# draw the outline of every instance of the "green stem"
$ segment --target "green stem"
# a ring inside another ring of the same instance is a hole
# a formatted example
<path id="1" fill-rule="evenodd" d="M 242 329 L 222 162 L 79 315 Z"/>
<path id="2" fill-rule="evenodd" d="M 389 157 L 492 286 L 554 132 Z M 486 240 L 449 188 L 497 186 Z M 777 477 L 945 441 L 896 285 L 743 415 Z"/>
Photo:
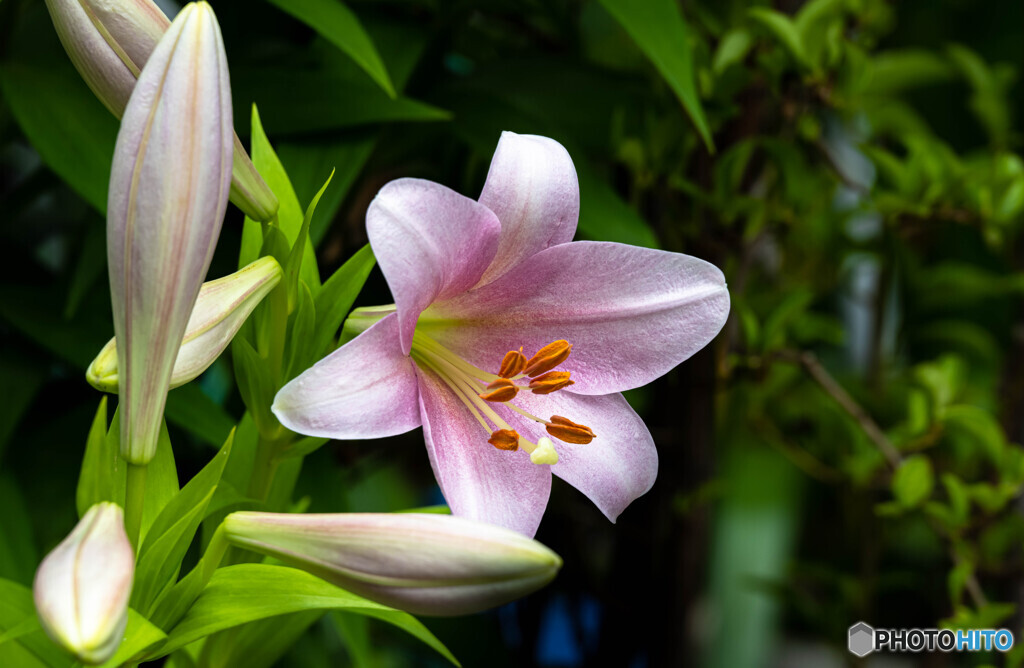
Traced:
<path id="1" fill-rule="evenodd" d="M 128 462 L 127 467 L 125 502 L 125 526 L 130 542 L 138 555 L 145 495 L 145 489 L 147 469 L 147 465 L 138 465 Z"/>
<path id="2" fill-rule="evenodd" d="M 276 440 L 268 439 L 260 435 L 257 445 L 249 487 L 249 496 L 260 501 L 266 501 L 273 483 L 278 464 L 277 453 L 280 442 Z"/>

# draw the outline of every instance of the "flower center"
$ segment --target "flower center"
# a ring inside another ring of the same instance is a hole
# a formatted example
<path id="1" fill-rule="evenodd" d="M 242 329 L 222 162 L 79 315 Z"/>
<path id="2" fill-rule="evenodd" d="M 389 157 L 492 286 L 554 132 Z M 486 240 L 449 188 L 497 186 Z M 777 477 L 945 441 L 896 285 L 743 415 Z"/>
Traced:
<path id="1" fill-rule="evenodd" d="M 486 372 L 460 358 L 430 337 L 418 331 L 414 334 L 411 354 L 415 360 L 438 375 L 466 407 L 488 435 L 488 442 L 498 449 L 506 451 L 525 450 L 534 464 L 554 465 L 559 461 L 552 439 L 543 436 L 535 443 L 521 436 L 493 409 L 492 404 L 502 404 L 518 415 L 543 425 L 550 436 L 569 444 L 589 444 L 596 436 L 590 428 L 557 415 L 545 420 L 522 409 L 513 403 L 520 391 L 528 391 L 538 395 L 550 394 L 573 384 L 569 372 L 555 370 L 570 354 L 573 345 L 562 339 L 545 346 L 528 359 L 520 350 L 508 352 L 501 361 L 497 374 Z"/>

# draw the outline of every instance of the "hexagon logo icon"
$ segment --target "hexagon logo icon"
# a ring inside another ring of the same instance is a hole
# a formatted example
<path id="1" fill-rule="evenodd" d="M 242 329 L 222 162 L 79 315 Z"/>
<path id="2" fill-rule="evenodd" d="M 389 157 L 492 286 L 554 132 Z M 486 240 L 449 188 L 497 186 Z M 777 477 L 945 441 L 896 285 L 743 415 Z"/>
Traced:
<path id="1" fill-rule="evenodd" d="M 858 622 L 849 628 L 848 643 L 848 648 L 851 653 L 859 657 L 863 657 L 872 652 L 874 648 L 874 628 L 863 622 Z"/>

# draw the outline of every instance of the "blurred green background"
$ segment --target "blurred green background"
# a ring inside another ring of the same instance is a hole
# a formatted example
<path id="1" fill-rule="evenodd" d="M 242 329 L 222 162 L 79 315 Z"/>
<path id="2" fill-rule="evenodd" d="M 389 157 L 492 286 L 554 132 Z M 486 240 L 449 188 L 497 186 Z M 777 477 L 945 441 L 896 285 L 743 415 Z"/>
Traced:
<path id="1" fill-rule="evenodd" d="M 839 666 L 857 664 L 845 645 L 847 628 L 858 620 L 885 627 L 1024 627 L 1024 448 L 1024 272 L 1024 162 L 1020 159 L 1024 9 L 1020 0 L 900 2 L 853 0 L 742 2 L 735 0 L 351 1 L 346 14 L 335 0 L 214 2 L 228 49 L 238 134 L 248 135 L 253 102 L 304 206 L 334 167 L 338 170 L 312 222 L 321 267 L 326 276 L 366 242 L 363 214 L 378 188 L 395 177 L 422 176 L 476 197 L 501 130 L 549 135 L 566 145 L 578 169 L 582 202 L 578 237 L 626 242 L 693 254 L 724 268 L 734 302 L 730 322 L 712 345 L 657 382 L 628 396 L 653 432 L 662 460 L 657 484 L 612 526 L 580 493 L 558 482 L 538 538 L 564 556 L 566 566 L 552 586 L 518 603 L 476 617 L 425 622 L 466 666 Z M 1 0 L 0 19 L 0 576 L 28 584 L 40 559 L 74 525 L 74 484 L 98 396 L 84 381 L 84 368 L 112 334 L 102 213 L 117 124 L 80 80 L 57 40 L 42 0 Z M 418 432 L 380 441 L 330 443 L 306 460 L 295 495 L 314 511 L 387 511 L 441 502 Z M 317 620 L 284 657 L 265 656 L 248 666 L 445 666 L 438 654 L 382 624 L 332 613 Z M 198 381 L 171 393 L 167 408 L 180 476 L 188 479 L 207 461 L 244 410 L 225 357 Z M 1024 645 L 1008 655 L 908 656 L 896 665 L 1021 665 Z M 210 275 L 221 276 L 235 268 L 243 214 L 231 207 Z M 391 302 L 378 271 L 356 305 Z"/>

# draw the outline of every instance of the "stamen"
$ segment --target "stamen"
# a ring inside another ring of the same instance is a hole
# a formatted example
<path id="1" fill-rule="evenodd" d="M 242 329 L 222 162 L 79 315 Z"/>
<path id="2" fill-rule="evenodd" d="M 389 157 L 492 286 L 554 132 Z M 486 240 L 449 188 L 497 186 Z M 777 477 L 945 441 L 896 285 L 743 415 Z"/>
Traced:
<path id="1" fill-rule="evenodd" d="M 417 355 L 418 359 L 440 376 L 442 380 L 452 388 L 455 395 L 466 407 L 480 424 L 486 432 L 492 431 L 490 425 L 486 422 L 472 402 L 440 367 L 428 358 Z"/>
<path id="2" fill-rule="evenodd" d="M 550 371 L 530 380 L 529 387 L 534 394 L 548 394 L 554 392 L 575 383 L 570 378 L 570 372 L 558 371 Z"/>
<path id="3" fill-rule="evenodd" d="M 589 444 L 596 436 L 592 430 L 588 427 L 574 422 L 562 416 L 553 415 L 550 420 L 546 425 L 546 431 L 552 436 L 567 443 L 578 444 Z"/>
<path id="4" fill-rule="evenodd" d="M 518 451 L 520 438 L 518 433 L 514 430 L 508 429 L 501 429 L 492 433 L 488 441 L 491 444 L 497 449 L 507 451 Z"/>
<path id="5" fill-rule="evenodd" d="M 527 362 L 526 356 L 522 354 L 522 347 L 517 351 L 509 351 L 503 358 L 498 374 L 501 378 L 511 378 L 520 374 L 526 366 Z"/>
<path id="6" fill-rule="evenodd" d="M 436 358 L 444 360 L 464 374 L 487 383 L 494 382 L 498 377 L 493 374 L 485 372 L 466 362 L 437 342 L 428 336 L 415 331 L 414 336 L 414 342 L 426 352 L 432 353 Z"/>
<path id="7" fill-rule="evenodd" d="M 417 332 L 414 336 L 413 355 L 417 362 L 436 373 L 466 407 L 488 435 L 488 442 L 501 451 L 516 451 L 521 449 L 530 455 L 531 462 L 540 465 L 555 465 L 560 460 L 551 438 L 541 437 L 536 444 L 521 436 L 491 407 L 491 403 L 501 403 L 513 411 L 544 426 L 549 434 L 565 442 L 584 444 L 591 442 L 595 436 L 590 428 L 559 416 L 552 416 L 551 420 L 544 420 L 515 406 L 511 401 L 526 387 L 515 384 L 514 380 L 527 375 L 531 377 L 528 388 L 536 394 L 548 394 L 573 384 L 568 371 L 550 371 L 567 358 L 572 346 L 566 341 L 560 340 L 546 346 L 527 361 L 521 351 L 509 351 L 503 360 L 499 376 L 484 372 L 459 357 L 434 340 Z"/>
<path id="8" fill-rule="evenodd" d="M 432 361 L 438 363 L 431 365 L 435 368 L 439 365 L 445 367 L 448 373 L 442 375 L 447 377 L 447 384 L 454 389 L 460 390 L 467 401 L 471 401 L 498 429 L 511 429 L 509 425 L 489 407 L 487 403 L 482 401 L 466 374 L 460 372 L 452 363 L 428 350 L 420 351 L 427 356 L 428 361 Z M 488 432 L 492 431 L 487 427 Z"/>
<path id="9" fill-rule="evenodd" d="M 551 440 L 547 437 L 543 437 L 538 440 L 537 446 L 530 454 L 530 459 L 533 464 L 542 465 L 553 465 L 558 463 L 558 455 Z"/>
<path id="10" fill-rule="evenodd" d="M 487 385 L 487 391 L 479 394 L 478 396 L 487 401 L 497 403 L 503 403 L 514 399 L 520 389 L 512 381 L 505 378 L 500 378 Z"/>
<path id="11" fill-rule="evenodd" d="M 539 375 L 556 367 L 567 359 L 573 346 L 565 340 L 556 340 L 540 349 L 537 353 L 526 362 L 526 366 L 523 372 L 526 376 L 533 377 Z"/>

